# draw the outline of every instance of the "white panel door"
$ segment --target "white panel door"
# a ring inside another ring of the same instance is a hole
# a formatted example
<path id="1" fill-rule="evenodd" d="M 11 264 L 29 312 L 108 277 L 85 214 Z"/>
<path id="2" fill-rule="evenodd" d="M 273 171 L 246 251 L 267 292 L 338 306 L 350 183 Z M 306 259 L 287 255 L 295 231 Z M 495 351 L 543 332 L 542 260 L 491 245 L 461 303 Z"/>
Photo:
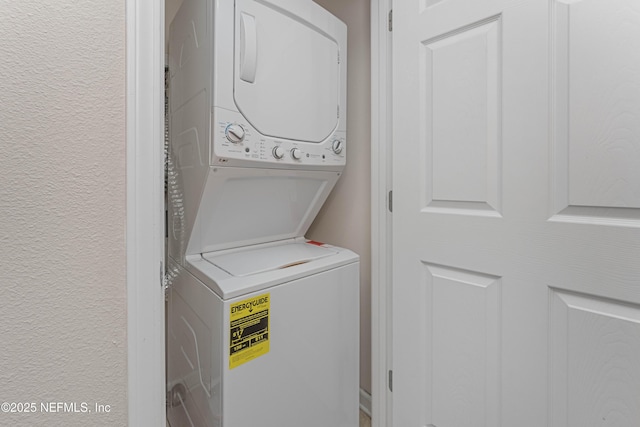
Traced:
<path id="1" fill-rule="evenodd" d="M 636 427 L 640 424 L 640 2 L 633 0 L 406 0 L 394 2 L 393 49 L 394 204 L 393 221 L 393 427 L 590 427 L 601 426 Z"/>

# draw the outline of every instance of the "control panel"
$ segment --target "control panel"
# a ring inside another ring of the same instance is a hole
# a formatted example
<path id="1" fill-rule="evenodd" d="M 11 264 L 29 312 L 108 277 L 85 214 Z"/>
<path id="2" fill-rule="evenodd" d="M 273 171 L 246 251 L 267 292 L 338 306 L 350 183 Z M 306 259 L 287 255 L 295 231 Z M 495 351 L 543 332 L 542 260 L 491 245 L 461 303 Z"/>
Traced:
<path id="1" fill-rule="evenodd" d="M 244 118 L 241 113 L 215 107 L 213 116 L 212 129 L 212 164 L 223 164 L 237 160 L 286 165 L 344 166 L 346 157 L 345 142 L 345 131 L 336 131 L 324 141 L 317 143 L 294 141 L 265 136 L 256 131 Z"/>

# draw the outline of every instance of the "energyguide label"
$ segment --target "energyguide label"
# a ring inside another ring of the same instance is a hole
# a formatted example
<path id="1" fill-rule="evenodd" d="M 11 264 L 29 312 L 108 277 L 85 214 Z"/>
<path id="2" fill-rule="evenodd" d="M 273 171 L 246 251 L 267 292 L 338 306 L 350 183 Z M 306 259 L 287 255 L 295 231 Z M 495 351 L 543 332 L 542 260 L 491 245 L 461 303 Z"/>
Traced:
<path id="1" fill-rule="evenodd" d="M 230 339 L 229 362 L 229 370 L 259 357 L 269 352 L 269 324 L 270 294 L 268 293 L 246 299 L 230 305 Z"/>

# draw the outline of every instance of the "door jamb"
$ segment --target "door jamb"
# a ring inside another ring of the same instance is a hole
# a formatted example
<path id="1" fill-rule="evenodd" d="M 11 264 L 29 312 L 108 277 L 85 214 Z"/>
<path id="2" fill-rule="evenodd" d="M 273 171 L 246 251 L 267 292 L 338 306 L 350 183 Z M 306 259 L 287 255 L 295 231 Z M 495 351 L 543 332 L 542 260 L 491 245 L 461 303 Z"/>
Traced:
<path id="1" fill-rule="evenodd" d="M 164 273 L 164 189 L 164 150 L 163 146 L 164 124 L 164 1 L 126 0 L 126 226 L 127 292 L 128 426 L 162 426 L 166 425 L 165 404 L 165 351 L 164 292 L 162 280 Z"/>
<path id="2" fill-rule="evenodd" d="M 392 7 L 392 0 L 371 0 L 371 171 L 371 201 L 372 281 L 371 285 L 372 305 L 372 427 L 392 427 L 392 400 L 388 385 L 388 373 L 392 366 L 391 339 L 391 235 L 390 192 L 392 188 L 392 155 L 391 134 L 392 128 L 391 67 L 392 63 L 391 50 L 392 33 L 389 29 L 389 13 Z"/>

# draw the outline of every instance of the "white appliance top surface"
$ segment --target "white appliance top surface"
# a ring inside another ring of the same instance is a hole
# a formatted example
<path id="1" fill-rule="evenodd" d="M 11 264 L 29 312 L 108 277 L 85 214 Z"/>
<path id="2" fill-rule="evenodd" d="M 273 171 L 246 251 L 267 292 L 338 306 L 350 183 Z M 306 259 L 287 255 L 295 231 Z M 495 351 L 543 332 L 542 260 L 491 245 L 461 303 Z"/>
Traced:
<path id="1" fill-rule="evenodd" d="M 330 247 L 323 247 L 310 243 L 288 243 L 280 245 L 230 252 L 223 254 L 215 252 L 202 255 L 204 259 L 233 276 L 238 277 L 242 277 L 274 270 L 280 270 L 303 264 L 338 253 L 338 251 Z"/>
<path id="2" fill-rule="evenodd" d="M 263 290 L 275 286 L 345 266 L 357 264 L 360 257 L 350 250 L 329 245 L 318 246 L 308 242 L 303 237 L 279 242 L 273 242 L 264 244 L 187 256 L 185 267 L 223 300 Z"/>

